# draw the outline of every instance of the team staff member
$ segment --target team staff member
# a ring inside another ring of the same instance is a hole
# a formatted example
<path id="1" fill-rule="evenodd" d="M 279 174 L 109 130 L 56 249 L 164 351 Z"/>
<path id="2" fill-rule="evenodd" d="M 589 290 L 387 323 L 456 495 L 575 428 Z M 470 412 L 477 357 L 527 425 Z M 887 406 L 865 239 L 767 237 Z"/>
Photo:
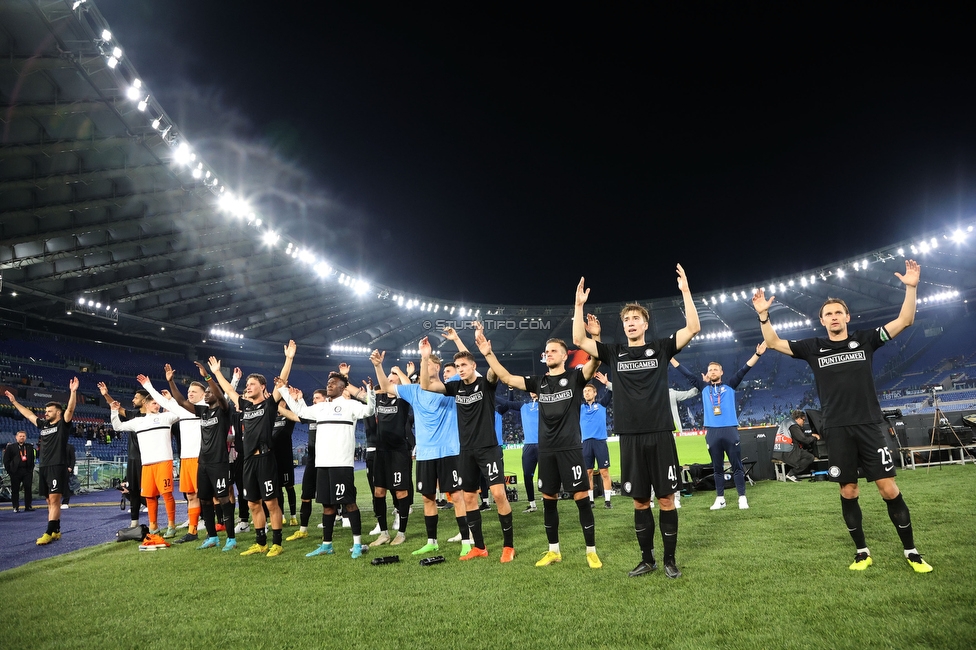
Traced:
<path id="1" fill-rule="evenodd" d="M 587 469 L 589 485 L 588 495 L 592 504 L 594 499 L 593 468 L 595 464 L 602 480 L 605 508 L 610 510 L 612 485 L 609 470 L 610 464 L 607 423 L 607 408 L 612 400 L 612 384 L 604 374 L 596 372 L 594 377 L 606 386 L 603 396 L 597 401 L 597 387 L 591 380 L 583 389 L 583 403 L 580 409 L 580 423 L 582 438 L 584 465 Z"/>
<path id="2" fill-rule="evenodd" d="M 36 456 L 33 445 L 26 441 L 27 435 L 25 431 L 17 431 L 15 438 L 15 442 L 6 444 L 3 454 L 3 465 L 11 481 L 11 499 L 14 512 L 20 512 L 20 498 L 21 486 L 23 486 L 24 495 L 25 511 L 33 511 L 32 502 L 32 482 Z"/>
<path id="3" fill-rule="evenodd" d="M 815 459 L 814 455 L 801 447 L 799 443 L 810 444 L 820 439 L 819 434 L 814 433 L 807 435 L 803 428 L 807 417 L 803 411 L 796 410 L 791 413 L 791 417 L 785 420 L 779 426 L 776 434 L 773 451 L 773 458 L 781 461 L 790 466 L 790 470 L 786 473 L 786 479 L 793 482 L 797 482 L 796 474 L 803 474 Z"/>
<path id="4" fill-rule="evenodd" d="M 74 429 L 71 423 L 77 402 L 78 379 L 74 376 L 69 383 L 70 396 L 66 409 L 58 402 L 48 402 L 45 406 L 44 418 L 36 415 L 18 402 L 10 391 L 6 391 L 5 395 L 26 420 L 40 429 L 39 442 L 39 479 L 38 494 L 46 499 L 48 507 L 48 522 L 46 532 L 36 540 L 36 545 L 45 545 L 61 538 L 60 525 L 60 515 L 62 494 L 68 490 L 67 453 L 69 438 Z"/>
<path id="5" fill-rule="evenodd" d="M 537 394 L 539 398 L 539 482 L 544 504 L 544 521 L 549 547 L 536 566 L 546 566 L 562 561 L 559 537 L 558 495 L 561 489 L 572 494 L 578 510 L 586 548 L 585 556 L 589 567 L 595 569 L 603 567 L 595 549 L 595 524 L 584 472 L 579 414 L 582 403 L 583 388 L 600 363 L 592 357 L 582 368 L 567 369 L 568 348 L 562 339 L 548 339 L 544 354 L 548 371 L 546 375 L 521 377 L 510 374 L 493 353 L 491 345 L 480 328 L 476 332 L 475 342 L 499 380 L 511 387 Z M 587 331 L 599 338 L 599 323 L 592 315 L 587 323 Z"/>
<path id="6" fill-rule="evenodd" d="M 538 465 L 539 413 L 538 394 L 530 393 L 531 401 L 522 405 L 520 411 L 523 434 L 522 460 L 523 478 L 528 504 L 523 513 L 537 512 L 534 490 L 535 486 L 534 475 Z"/>
<path id="7" fill-rule="evenodd" d="M 895 482 L 894 459 L 884 440 L 882 425 L 884 421 L 874 383 L 872 364 L 874 351 L 913 324 L 916 310 L 916 290 L 920 275 L 920 266 L 913 260 L 905 260 L 905 274 L 894 273 L 907 289 L 899 316 L 879 329 L 848 331 L 850 314 L 846 304 L 840 299 L 828 298 L 820 308 L 820 320 L 827 332 L 827 337 L 790 341 L 779 338 L 769 319 L 769 309 L 775 296 L 766 299 L 762 288 L 755 293 L 753 301 L 767 346 L 789 356 L 807 361 L 812 368 L 820 400 L 824 435 L 828 442 L 828 476 L 839 483 L 843 516 L 856 548 L 855 561 L 848 567 L 852 570 L 865 570 L 873 561 L 865 540 L 859 503 L 858 468 L 862 469 L 867 480 L 875 483 L 887 506 L 889 516 L 902 542 L 906 559 L 914 571 L 925 574 L 933 568 L 924 560 L 915 547 L 909 510 Z"/>
<path id="8" fill-rule="evenodd" d="M 724 458 L 728 456 L 738 496 L 738 509 L 748 509 L 745 484 L 745 473 L 742 465 L 735 390 L 746 374 L 756 364 L 766 349 L 765 343 L 759 343 L 754 353 L 728 382 L 723 383 L 723 366 L 715 361 L 708 363 L 707 372 L 700 378 L 672 359 L 671 363 L 702 395 L 704 407 L 704 424 L 707 429 L 706 443 L 712 462 L 716 488 L 716 499 L 710 510 L 725 509 Z"/>
<path id="9" fill-rule="evenodd" d="M 255 526 L 256 542 L 240 555 L 266 554 L 268 558 L 282 554 L 282 512 L 278 505 L 277 497 L 280 489 L 280 479 L 271 449 L 273 428 L 281 396 L 277 385 L 268 396 L 267 381 L 263 375 L 253 373 L 247 376 L 243 395 L 238 394 L 220 372 L 220 361 L 212 357 L 209 361 L 209 369 L 240 414 L 240 427 L 236 434 L 241 437 L 242 458 L 237 461 L 243 463 L 243 496 L 246 500 Z M 296 348 L 295 342 L 291 340 L 284 348 L 285 359 L 280 375 L 281 381 L 287 381 L 292 365 Z M 267 522 L 262 502 L 269 512 L 272 531 L 272 545 L 268 547 L 265 526 Z"/>
<path id="10" fill-rule="evenodd" d="M 614 430 L 620 437 L 621 474 L 622 492 L 635 500 L 635 530 L 642 556 L 640 563 L 629 574 L 632 578 L 654 571 L 654 522 L 650 507 L 652 487 L 658 495 L 660 507 L 660 523 L 664 546 L 664 564 L 667 577 L 676 578 L 681 575 L 675 560 L 678 520 L 673 495 L 680 486 L 680 474 L 668 400 L 667 363 L 682 348 L 701 330 L 698 315 L 683 267 L 677 265 L 677 283 L 683 299 L 686 325 L 667 338 L 645 341 L 649 325 L 647 310 L 636 304 L 627 304 L 620 312 L 626 343 L 609 345 L 585 337 L 583 307 L 589 295 L 582 278 L 577 288 L 573 329 L 573 343 L 592 356 L 598 357 L 612 368 L 614 381 Z"/>

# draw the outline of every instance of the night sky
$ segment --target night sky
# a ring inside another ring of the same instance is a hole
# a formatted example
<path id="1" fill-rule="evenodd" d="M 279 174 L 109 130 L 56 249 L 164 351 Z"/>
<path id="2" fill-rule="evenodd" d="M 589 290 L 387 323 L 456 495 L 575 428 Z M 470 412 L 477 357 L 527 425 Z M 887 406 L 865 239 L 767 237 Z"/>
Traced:
<path id="1" fill-rule="evenodd" d="M 972 16 L 931 9 L 822 9 L 728 3 L 647 9 L 630 3 L 570 9 L 557 5 L 533 10 L 514 4 L 480 13 L 469 5 L 303 3 L 95 0 L 140 75 L 193 142 L 205 143 L 215 129 L 270 150 L 308 173 L 331 207 L 308 216 L 309 223 L 275 223 L 288 236 L 322 241 L 332 259 L 376 282 L 437 297 L 492 303 L 569 303 L 580 275 L 586 275 L 595 302 L 676 296 L 673 265 L 683 263 L 694 292 L 719 290 L 817 266 L 950 225 L 976 212 L 976 63 L 971 49 Z"/>

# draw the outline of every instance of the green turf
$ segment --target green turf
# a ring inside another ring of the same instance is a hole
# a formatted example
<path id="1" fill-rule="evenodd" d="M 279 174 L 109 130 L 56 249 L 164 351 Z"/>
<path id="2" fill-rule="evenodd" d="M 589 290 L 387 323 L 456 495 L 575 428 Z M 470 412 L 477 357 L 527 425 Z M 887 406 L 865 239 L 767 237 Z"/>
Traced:
<path id="1" fill-rule="evenodd" d="M 976 521 L 972 500 L 973 466 L 901 472 L 898 480 L 911 507 L 918 545 L 936 571 L 927 575 L 914 574 L 902 557 L 900 544 L 875 487 L 862 484 L 864 525 L 876 565 L 861 573 L 847 570 L 855 551 L 842 521 L 836 485 L 828 483 L 783 484 L 765 480 L 749 490 L 751 509 L 710 512 L 711 494 L 683 498 L 677 558 L 685 576 L 669 582 L 661 571 L 633 580 L 625 575 L 639 560 L 629 500 L 615 497 L 613 510 L 596 509 L 597 546 L 605 568 L 588 570 L 574 504 L 560 502 L 563 563 L 544 568 L 532 566 L 547 548 L 541 513 L 522 514 L 523 502 L 515 503 L 516 562 L 499 565 L 500 530 L 494 511 L 484 517 L 489 559 L 460 563 L 455 558 L 459 546 L 441 541 L 446 563 L 424 568 L 408 552 L 424 544 L 423 521 L 417 507 L 398 565 L 376 566 L 349 559 L 350 531 L 337 531 L 335 556 L 306 559 L 318 539 L 287 543 L 280 558 L 229 556 L 216 550 L 198 551 L 189 545 L 153 553 L 138 553 L 135 544 L 110 543 L 0 573 L 0 589 L 5 595 L 0 628 L 4 648 L 269 647 L 461 648 L 648 647 L 707 648 L 971 648 L 976 646 L 976 561 L 971 550 Z M 441 540 L 457 532 L 450 511 L 441 511 Z M 239 536 L 244 547 L 254 540 L 253 532 Z M 373 525 L 366 509 L 363 526 Z"/>

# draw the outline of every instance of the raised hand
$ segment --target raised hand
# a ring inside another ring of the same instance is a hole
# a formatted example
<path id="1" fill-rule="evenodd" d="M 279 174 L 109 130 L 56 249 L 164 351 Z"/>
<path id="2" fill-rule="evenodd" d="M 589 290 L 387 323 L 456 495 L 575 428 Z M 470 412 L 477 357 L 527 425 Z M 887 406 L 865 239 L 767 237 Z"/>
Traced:
<path id="1" fill-rule="evenodd" d="M 775 298 L 774 294 L 767 300 L 764 294 L 764 290 L 761 288 L 757 290 L 752 299 L 753 306 L 758 314 L 767 313 Z"/>
<path id="2" fill-rule="evenodd" d="M 594 375 L 595 378 L 603 384 L 607 385 L 610 379 L 603 373 L 597 371 Z"/>
<path id="3" fill-rule="evenodd" d="M 584 284 L 585 278 L 582 276 L 576 290 L 575 303 L 577 306 L 581 306 L 585 304 L 588 298 L 590 291 L 589 289 L 584 289 Z"/>
<path id="4" fill-rule="evenodd" d="M 98 381 L 97 386 L 102 396 L 106 396 L 108 393 L 107 385 L 103 382 L 99 382 Z"/>
<path id="5" fill-rule="evenodd" d="M 212 374 L 217 375 L 220 371 L 221 366 L 220 361 L 213 356 L 208 358 L 208 366 Z M 235 374 L 236 376 L 240 368 L 235 368 Z"/>
<path id="6" fill-rule="evenodd" d="M 602 327 L 597 317 L 591 313 L 586 315 L 585 331 L 590 335 L 595 337 L 600 335 L 602 331 Z"/>
<path id="7" fill-rule="evenodd" d="M 276 376 L 273 380 L 274 385 L 278 388 L 279 388 L 279 393 L 281 388 L 287 386 L 287 383 L 280 377 Z"/>
<path id="8" fill-rule="evenodd" d="M 4 393 L 8 400 L 12 403 L 16 403 L 16 399 L 14 395 L 9 391 L 5 391 Z"/>
<path id="9" fill-rule="evenodd" d="M 164 367 L 165 378 L 167 382 L 172 381 L 173 377 L 175 373 L 171 365 L 167 363 Z"/>
<path id="10" fill-rule="evenodd" d="M 137 382 L 141 385 L 145 385 L 145 384 L 150 382 L 150 380 L 147 376 L 140 374 L 136 376 L 136 378 Z"/>
<path id="11" fill-rule="evenodd" d="M 475 333 L 475 343 L 479 350 L 484 356 L 488 356 L 492 351 L 491 343 L 484 335 L 483 330 L 479 328 Z"/>
<path id="12" fill-rule="evenodd" d="M 207 370 L 202 363 L 198 361 L 194 361 L 194 364 L 198 367 L 201 377 L 202 377 L 206 378 L 207 374 L 209 374 Z"/>
<path id="13" fill-rule="evenodd" d="M 338 366 L 339 373 L 344 375 L 348 377 L 351 370 L 351 366 L 346 363 L 340 363 Z"/>
<path id="14" fill-rule="evenodd" d="M 294 358 L 297 348 L 297 346 L 294 340 L 289 340 L 288 344 L 284 346 L 284 354 L 286 358 Z"/>
<path id="15" fill-rule="evenodd" d="M 763 341 L 756 346 L 756 353 L 754 353 L 758 356 L 761 356 L 766 352 L 767 348 L 765 341 Z"/>
<path id="16" fill-rule="evenodd" d="M 293 387 L 289 387 L 288 390 L 290 395 L 293 399 L 297 401 L 302 399 L 303 395 L 302 391 L 300 389 Z"/>
<path id="17" fill-rule="evenodd" d="M 906 271 L 904 275 L 896 272 L 895 275 L 904 285 L 912 287 L 917 287 L 920 276 L 920 265 L 914 260 L 906 260 Z"/>
<path id="18" fill-rule="evenodd" d="M 415 371 L 415 364 L 412 362 L 407 362 L 406 367 L 406 372 L 405 374 L 409 377 L 413 375 Z"/>
<path id="19" fill-rule="evenodd" d="M 688 282 L 685 271 L 681 265 L 677 263 L 676 268 L 677 276 L 677 285 L 679 290 L 683 293 L 689 291 Z"/>
<path id="20" fill-rule="evenodd" d="M 446 327 L 441 335 L 446 339 L 452 341 L 456 341 L 460 339 L 456 331 L 453 327 Z"/>
<path id="21" fill-rule="evenodd" d="M 69 382 L 69 390 L 72 392 L 76 392 L 80 385 L 80 383 L 77 377 L 73 377 Z"/>
<path id="22" fill-rule="evenodd" d="M 121 406 L 119 402 L 118 401 L 114 401 L 109 404 L 110 409 L 113 411 L 117 411 L 119 410 Z"/>
<path id="23" fill-rule="evenodd" d="M 168 390 L 164 389 L 160 391 L 160 395 L 163 397 L 168 400 L 172 398 L 171 394 Z"/>
<path id="24" fill-rule="evenodd" d="M 423 359 L 429 358 L 432 352 L 432 348 L 430 343 L 428 337 L 424 337 L 419 343 L 418 346 L 422 360 Z"/>
<path id="25" fill-rule="evenodd" d="M 243 377 L 243 373 L 241 369 L 239 367 L 235 367 L 233 370 L 232 377 L 233 378 L 239 379 Z M 219 367 L 218 370 L 219 372 Z"/>
<path id="26" fill-rule="evenodd" d="M 374 349 L 369 358 L 374 367 L 378 368 L 381 367 L 382 363 L 385 358 L 385 351 L 381 352 L 377 349 Z"/>

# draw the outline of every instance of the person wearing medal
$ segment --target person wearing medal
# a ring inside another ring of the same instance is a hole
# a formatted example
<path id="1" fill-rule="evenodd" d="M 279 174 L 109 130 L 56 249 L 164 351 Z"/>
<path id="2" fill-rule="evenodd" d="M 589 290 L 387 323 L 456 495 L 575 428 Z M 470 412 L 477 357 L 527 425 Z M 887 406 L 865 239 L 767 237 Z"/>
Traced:
<path id="1" fill-rule="evenodd" d="M 701 375 L 701 379 L 672 359 L 671 364 L 701 392 L 704 406 L 704 423 L 706 430 L 706 444 L 713 464 L 717 498 L 709 510 L 718 510 L 726 507 L 724 474 L 724 460 L 727 455 L 731 466 L 731 471 L 738 495 L 739 509 L 749 509 L 745 487 L 745 474 L 742 463 L 735 396 L 735 390 L 749 371 L 767 350 L 764 342 L 756 346 L 756 351 L 727 383 L 723 383 L 723 366 L 717 362 L 709 363 L 706 373 Z"/>

